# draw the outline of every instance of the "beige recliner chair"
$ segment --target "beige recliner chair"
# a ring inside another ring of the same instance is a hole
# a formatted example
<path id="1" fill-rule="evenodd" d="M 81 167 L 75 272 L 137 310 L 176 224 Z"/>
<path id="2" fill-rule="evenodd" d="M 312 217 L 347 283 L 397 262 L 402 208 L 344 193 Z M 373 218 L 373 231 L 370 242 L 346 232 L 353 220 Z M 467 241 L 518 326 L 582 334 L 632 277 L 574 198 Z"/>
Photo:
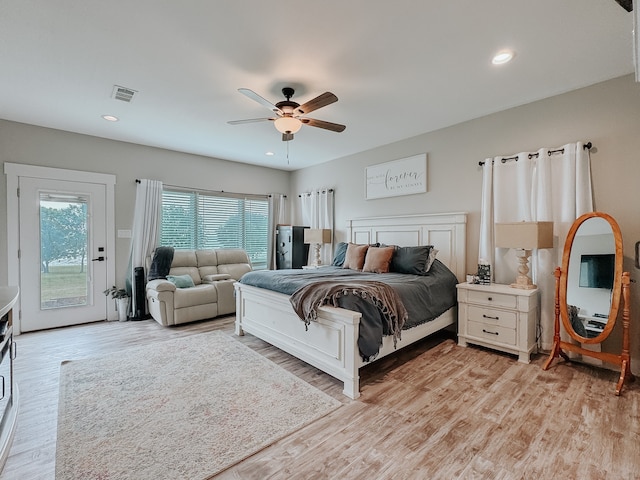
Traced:
<path id="1" fill-rule="evenodd" d="M 233 313 L 235 312 L 234 283 L 243 275 L 252 270 L 251 264 L 246 251 L 239 249 L 213 249 L 209 250 L 175 250 L 168 277 L 175 282 L 163 279 L 150 280 L 145 287 L 149 313 L 159 324 L 167 326 L 176 325 Z M 190 280 L 183 275 L 189 275 Z"/>

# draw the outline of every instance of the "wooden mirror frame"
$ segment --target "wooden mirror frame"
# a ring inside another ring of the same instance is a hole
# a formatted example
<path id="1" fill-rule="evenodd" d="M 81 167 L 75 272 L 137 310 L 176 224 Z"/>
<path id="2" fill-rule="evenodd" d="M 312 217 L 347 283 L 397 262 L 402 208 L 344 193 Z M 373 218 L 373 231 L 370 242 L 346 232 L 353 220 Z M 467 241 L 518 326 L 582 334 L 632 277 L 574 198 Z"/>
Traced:
<path id="1" fill-rule="evenodd" d="M 573 339 L 582 344 L 600 344 L 609 336 L 615 325 L 619 310 L 621 295 L 623 267 L 623 260 L 622 237 L 618 224 L 612 217 L 607 214 L 599 212 L 592 212 L 581 216 L 574 222 L 567 236 L 564 248 L 560 281 L 559 299 L 561 320 L 565 330 Z M 599 218 L 604 220 L 609 224 L 614 241 L 615 267 L 613 277 L 614 281 L 611 294 L 610 308 L 608 313 L 607 322 L 604 329 L 598 336 L 591 338 L 583 337 L 574 330 L 569 314 L 567 297 L 569 289 L 569 267 L 575 238 L 582 225 L 593 218 Z"/>
<path id="2" fill-rule="evenodd" d="M 562 266 L 555 269 L 555 302 L 554 341 L 549 357 L 544 365 L 542 370 L 548 370 L 554 358 L 562 357 L 567 361 L 571 361 L 565 351 L 569 351 L 583 355 L 593 357 L 605 362 L 620 366 L 620 375 L 614 394 L 619 395 L 625 380 L 634 380 L 630 366 L 630 343 L 629 336 L 630 314 L 629 287 L 630 281 L 629 272 L 623 272 L 623 259 L 622 236 L 618 225 L 614 218 L 603 212 L 592 212 L 583 215 L 576 219 L 568 233 L 563 252 Z M 592 218 L 602 218 L 609 223 L 614 237 L 615 249 L 615 262 L 614 283 L 611 296 L 611 302 L 608 320 L 602 332 L 594 338 L 588 338 L 578 335 L 571 324 L 568 311 L 567 298 L 567 292 L 571 251 L 576 234 L 579 228 L 583 223 Z M 623 308 L 622 312 L 623 332 L 622 349 L 620 354 L 601 352 L 595 352 L 584 348 L 579 344 L 598 344 L 602 342 L 609 336 L 615 325 L 619 311 L 621 300 Z M 578 344 L 563 341 L 560 336 L 560 317 L 565 330 Z"/>

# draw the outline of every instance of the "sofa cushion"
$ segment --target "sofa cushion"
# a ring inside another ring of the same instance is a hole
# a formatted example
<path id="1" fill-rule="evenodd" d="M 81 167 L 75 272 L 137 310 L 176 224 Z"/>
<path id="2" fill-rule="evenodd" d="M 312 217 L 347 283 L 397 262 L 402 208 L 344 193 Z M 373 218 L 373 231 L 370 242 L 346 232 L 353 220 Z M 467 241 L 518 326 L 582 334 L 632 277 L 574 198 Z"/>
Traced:
<path id="1" fill-rule="evenodd" d="M 216 251 L 217 257 L 217 262 L 218 266 L 226 264 L 251 264 L 247 254 L 245 250 L 239 249 L 222 249 Z"/>
<path id="2" fill-rule="evenodd" d="M 206 282 L 205 278 L 211 275 L 215 275 L 219 273 L 218 268 L 218 259 L 216 250 L 195 250 L 198 266 L 199 274 L 203 282 Z"/>
<path id="3" fill-rule="evenodd" d="M 170 268 L 183 267 L 198 267 L 197 259 L 195 251 L 191 250 L 175 250 L 172 263 Z"/>
<path id="4" fill-rule="evenodd" d="M 218 268 L 217 265 L 213 265 L 209 266 L 199 266 L 198 268 L 200 276 L 203 282 L 204 282 L 206 277 L 219 274 Z"/>
<path id="5" fill-rule="evenodd" d="M 238 280 L 246 273 L 252 270 L 250 260 L 245 250 L 239 249 L 222 249 L 217 250 L 218 270 L 219 274 L 229 274 L 233 279 Z"/>
<path id="6" fill-rule="evenodd" d="M 234 279 L 238 280 L 246 273 L 252 270 L 251 266 L 248 264 L 229 264 L 227 265 L 218 265 L 218 271 L 222 274 L 227 274 Z"/>
<path id="7" fill-rule="evenodd" d="M 202 282 L 199 272 L 198 267 L 186 267 L 183 266 L 179 267 L 172 267 L 169 275 L 174 276 L 188 275 L 192 278 L 195 285 L 201 284 Z"/>
<path id="8" fill-rule="evenodd" d="M 167 280 L 172 283 L 178 288 L 189 288 L 195 286 L 192 277 L 187 274 L 182 275 L 167 275 Z"/>
<path id="9" fill-rule="evenodd" d="M 200 284 L 190 288 L 182 289 L 178 288 L 174 294 L 174 308 L 178 309 L 180 308 L 216 303 L 218 299 L 217 296 L 217 290 L 210 284 Z"/>
<path id="10" fill-rule="evenodd" d="M 202 282 L 198 268 L 196 253 L 192 250 L 175 250 L 173 260 L 169 274 L 174 276 L 187 274 L 191 276 L 195 285 L 201 284 Z"/>
<path id="11" fill-rule="evenodd" d="M 217 266 L 218 262 L 217 251 L 215 250 L 210 249 L 206 250 L 196 250 L 195 253 L 197 262 L 197 266 L 200 267 Z"/>

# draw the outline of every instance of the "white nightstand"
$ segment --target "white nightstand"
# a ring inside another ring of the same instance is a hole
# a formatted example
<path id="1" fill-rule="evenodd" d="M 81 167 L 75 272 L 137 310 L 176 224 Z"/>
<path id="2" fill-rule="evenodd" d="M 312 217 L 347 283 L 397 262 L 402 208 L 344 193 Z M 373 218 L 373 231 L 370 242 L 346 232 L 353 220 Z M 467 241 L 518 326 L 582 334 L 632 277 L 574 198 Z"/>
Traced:
<path id="1" fill-rule="evenodd" d="M 512 354 L 518 355 L 518 361 L 525 363 L 530 363 L 530 354 L 537 352 L 536 335 L 536 327 L 539 321 L 539 294 L 537 289 L 531 290 L 519 289 L 499 284 L 483 285 L 463 283 L 457 285 L 458 293 L 458 345 L 466 347 L 468 343 L 484 346 Z"/>

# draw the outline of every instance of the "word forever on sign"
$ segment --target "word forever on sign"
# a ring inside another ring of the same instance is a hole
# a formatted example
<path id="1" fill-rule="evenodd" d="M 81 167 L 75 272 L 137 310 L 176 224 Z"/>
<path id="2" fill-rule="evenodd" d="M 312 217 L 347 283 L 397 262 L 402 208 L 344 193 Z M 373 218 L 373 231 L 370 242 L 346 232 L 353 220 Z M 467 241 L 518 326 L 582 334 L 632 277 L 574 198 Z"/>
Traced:
<path id="1" fill-rule="evenodd" d="M 366 199 L 371 199 L 414 194 L 419 193 L 423 193 L 427 191 L 427 155 L 425 153 L 409 157 L 372 166 L 366 168 Z"/>

